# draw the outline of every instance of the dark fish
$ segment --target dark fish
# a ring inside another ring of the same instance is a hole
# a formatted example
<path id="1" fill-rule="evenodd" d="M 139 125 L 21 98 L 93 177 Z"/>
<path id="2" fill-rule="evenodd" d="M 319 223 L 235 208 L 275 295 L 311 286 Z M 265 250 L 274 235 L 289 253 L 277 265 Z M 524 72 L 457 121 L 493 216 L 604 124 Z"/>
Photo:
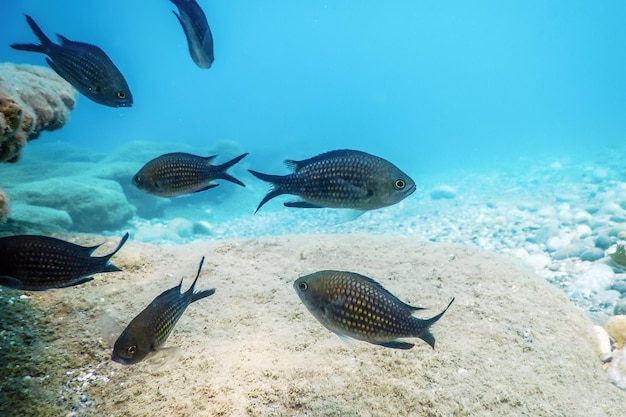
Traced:
<path id="1" fill-rule="evenodd" d="M 203 157 L 186 153 L 168 153 L 151 160 L 134 175 L 133 180 L 134 185 L 144 192 L 150 194 L 163 197 L 174 197 L 207 190 L 219 186 L 210 182 L 216 179 L 223 179 L 245 187 L 243 183 L 226 172 L 231 167 L 245 157 L 247 152 L 221 165 L 212 165 L 212 161 L 216 156 Z"/>
<path id="2" fill-rule="evenodd" d="M 370 278 L 351 272 L 325 270 L 298 278 L 294 283 L 294 287 L 300 298 L 312 315 L 326 327 L 340 336 L 345 336 L 390 348 L 411 349 L 415 344 L 398 340 L 399 338 L 418 337 L 434 348 L 435 340 L 428 328 L 440 319 L 453 302 L 454 297 L 444 311 L 429 319 L 422 319 L 412 316 L 413 312 L 423 308 L 411 306 L 401 301 L 375 281 Z"/>
<path id="3" fill-rule="evenodd" d="M 214 61 L 213 42 L 212 35 L 204 12 L 195 0 L 169 0 L 177 6 L 179 14 L 173 11 L 180 23 L 186 36 L 189 50 L 191 57 L 198 67 L 209 69 Z"/>
<path id="4" fill-rule="evenodd" d="M 103 50 L 96 46 L 86 43 L 71 41 L 61 35 L 57 34 L 61 44 L 55 44 L 47 37 L 31 17 L 26 14 L 26 20 L 41 44 L 11 44 L 13 49 L 43 53 L 49 57 L 46 61 L 54 71 L 71 84 L 86 97 L 97 103 L 112 107 L 130 107 L 133 103 L 133 98 L 127 83 L 120 71 L 113 63 Z"/>
<path id="5" fill-rule="evenodd" d="M 282 194 L 298 195 L 303 201 L 288 202 L 283 204 L 287 207 L 310 208 L 344 208 L 364 211 L 381 208 L 398 203 L 415 191 L 415 183 L 408 175 L 386 160 L 360 151 L 350 150 L 337 150 L 322 154 L 306 160 L 299 161 L 289 160 L 284 162 L 295 172 L 284 176 L 263 174 L 252 170 L 248 170 L 259 179 L 272 183 L 273 188 L 262 200 L 255 212 L 271 199 Z"/>
<path id="6" fill-rule="evenodd" d="M 202 268 L 204 256 L 200 263 L 196 277 L 190 288 L 185 293 L 181 293 L 182 279 L 179 285 L 165 291 L 158 296 L 142 311 L 131 321 L 115 342 L 111 357 L 113 361 L 126 365 L 130 365 L 140 362 L 150 353 L 155 351 L 163 345 L 179 319 L 190 304 L 215 293 L 215 288 L 194 293 L 194 289 Z"/>
<path id="7" fill-rule="evenodd" d="M 114 251 L 106 256 L 92 258 L 91 254 L 101 245 L 86 247 L 51 237 L 35 235 L 20 235 L 0 238 L 0 284 L 10 288 L 34 291 L 68 287 L 85 283 L 93 280 L 92 274 L 108 272 L 122 271 L 109 262 L 110 258 L 117 253 L 127 240 L 130 234 L 126 233 Z"/>

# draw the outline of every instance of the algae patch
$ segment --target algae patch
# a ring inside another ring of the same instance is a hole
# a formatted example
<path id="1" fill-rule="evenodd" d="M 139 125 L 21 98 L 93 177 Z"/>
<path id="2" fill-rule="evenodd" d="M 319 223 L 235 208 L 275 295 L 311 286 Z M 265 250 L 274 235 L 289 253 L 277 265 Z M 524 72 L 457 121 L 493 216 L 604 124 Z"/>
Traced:
<path id="1" fill-rule="evenodd" d="M 79 409 L 78 404 L 72 404 L 72 400 L 62 395 L 65 376 L 62 367 L 58 365 L 67 359 L 68 354 L 50 346 L 58 337 L 50 328 L 50 320 L 43 311 L 38 310 L 29 299 L 20 297 L 21 291 L 0 289 L 0 322 L 2 326 L 0 333 L 0 403 L 0 415 L 38 416 L 51 415 L 66 415 L 68 410 Z"/>

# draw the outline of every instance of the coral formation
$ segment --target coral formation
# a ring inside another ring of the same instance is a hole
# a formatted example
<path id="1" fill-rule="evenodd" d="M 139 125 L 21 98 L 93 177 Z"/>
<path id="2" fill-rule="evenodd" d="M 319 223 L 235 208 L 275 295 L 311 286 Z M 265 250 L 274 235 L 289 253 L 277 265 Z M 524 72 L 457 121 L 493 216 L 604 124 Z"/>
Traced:
<path id="1" fill-rule="evenodd" d="M 54 72 L 44 67 L 25 65 L 15 65 L 11 63 L 0 63 L 0 162 L 14 162 L 18 160 L 20 151 L 27 141 L 37 138 L 43 130 L 55 130 L 61 128 L 69 118 L 69 113 L 74 108 L 76 97 L 76 92 L 72 86 Z"/>
<path id="2" fill-rule="evenodd" d="M 51 131 L 61 128 L 69 118 L 69 113 L 74 108 L 76 97 L 76 92 L 72 86 L 54 72 L 44 67 L 25 65 L 15 65 L 11 63 L 0 63 L 0 162 L 16 162 L 19 158 L 21 149 L 29 140 L 36 139 L 44 129 Z M 6 217 L 8 208 L 6 196 L 0 191 L 0 220 Z"/>

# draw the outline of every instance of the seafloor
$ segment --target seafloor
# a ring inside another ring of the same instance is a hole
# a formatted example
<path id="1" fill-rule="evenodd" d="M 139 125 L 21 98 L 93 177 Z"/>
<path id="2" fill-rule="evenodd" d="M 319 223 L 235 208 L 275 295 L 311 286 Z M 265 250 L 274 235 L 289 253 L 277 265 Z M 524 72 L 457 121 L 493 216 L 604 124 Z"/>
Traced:
<path id="1" fill-rule="evenodd" d="M 146 144 L 132 143 L 102 155 L 59 143 L 29 143 L 19 164 L 0 166 L 0 179 L 12 203 L 12 215 L 0 228 L 0 236 L 25 232 L 50 234 L 84 244 L 107 243 L 102 251 L 111 250 L 124 231 L 131 232 L 131 240 L 113 260 L 125 272 L 97 276 L 94 281 L 80 287 L 37 293 L 0 289 L 0 371 L 0 415 L 50 416 L 67 415 L 179 415 L 340 416 L 621 415 L 626 411 L 625 381 L 604 374 L 592 330 L 593 324 L 603 325 L 609 317 L 626 313 L 626 275 L 610 256 L 626 238 L 626 172 L 621 165 L 623 151 L 594 151 L 583 156 L 539 155 L 485 168 L 433 173 L 402 167 L 415 174 L 418 190 L 401 204 L 350 219 L 337 211 L 284 209 L 277 198 L 255 215 L 251 214 L 268 187 L 245 173 L 253 162 L 245 160 L 230 173 L 246 182 L 246 189 L 226 183 L 209 192 L 170 201 L 142 195 L 128 181 L 146 159 Z M 438 341 L 435 352 L 424 344 L 402 353 L 360 343 L 347 345 L 312 319 L 294 294 L 290 283 L 300 275 L 331 268 L 351 270 L 374 277 L 406 301 L 438 311 L 455 295 L 455 304 L 434 329 Z M 167 343 L 180 348 L 180 356 L 161 369 L 147 363 L 125 368 L 109 361 L 111 337 L 157 294 L 176 284 L 183 275 L 187 286 L 201 256 L 208 257 L 202 287 L 217 287 L 217 295 L 190 307 Z M 242 151 L 233 143 L 226 143 L 213 150 L 183 149 L 201 154 L 218 153 L 225 161 Z M 68 198 L 70 192 L 102 199 Z"/>

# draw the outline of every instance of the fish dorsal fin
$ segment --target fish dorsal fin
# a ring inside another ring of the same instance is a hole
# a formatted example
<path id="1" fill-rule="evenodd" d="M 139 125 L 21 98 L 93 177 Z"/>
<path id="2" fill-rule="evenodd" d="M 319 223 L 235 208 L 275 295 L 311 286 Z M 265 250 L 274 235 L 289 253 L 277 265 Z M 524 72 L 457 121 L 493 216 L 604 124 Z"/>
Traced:
<path id="1" fill-rule="evenodd" d="M 204 157 L 206 164 L 208 165 L 212 165 L 213 160 L 218 156 L 216 155 L 210 155 L 212 156 Z"/>
<path id="2" fill-rule="evenodd" d="M 298 161 L 296 160 L 285 160 L 285 164 L 296 172 L 303 167 L 319 161 L 325 160 L 338 157 L 342 157 L 351 154 L 365 154 L 364 152 L 353 150 L 345 149 L 340 150 L 335 150 L 327 152 L 321 154 L 308 159 Z"/>
<path id="3" fill-rule="evenodd" d="M 425 308 L 412 306 L 402 301 L 395 296 L 386 289 L 379 283 L 371 278 L 361 275 L 357 273 L 350 273 L 357 276 L 382 292 L 387 296 L 395 300 L 407 310 L 407 312 L 411 313 L 415 311 L 424 309 Z"/>
<path id="4" fill-rule="evenodd" d="M 59 40 L 61 43 L 61 45 L 66 45 L 72 43 L 69 39 L 62 35 L 57 33 L 56 35 Z"/>

